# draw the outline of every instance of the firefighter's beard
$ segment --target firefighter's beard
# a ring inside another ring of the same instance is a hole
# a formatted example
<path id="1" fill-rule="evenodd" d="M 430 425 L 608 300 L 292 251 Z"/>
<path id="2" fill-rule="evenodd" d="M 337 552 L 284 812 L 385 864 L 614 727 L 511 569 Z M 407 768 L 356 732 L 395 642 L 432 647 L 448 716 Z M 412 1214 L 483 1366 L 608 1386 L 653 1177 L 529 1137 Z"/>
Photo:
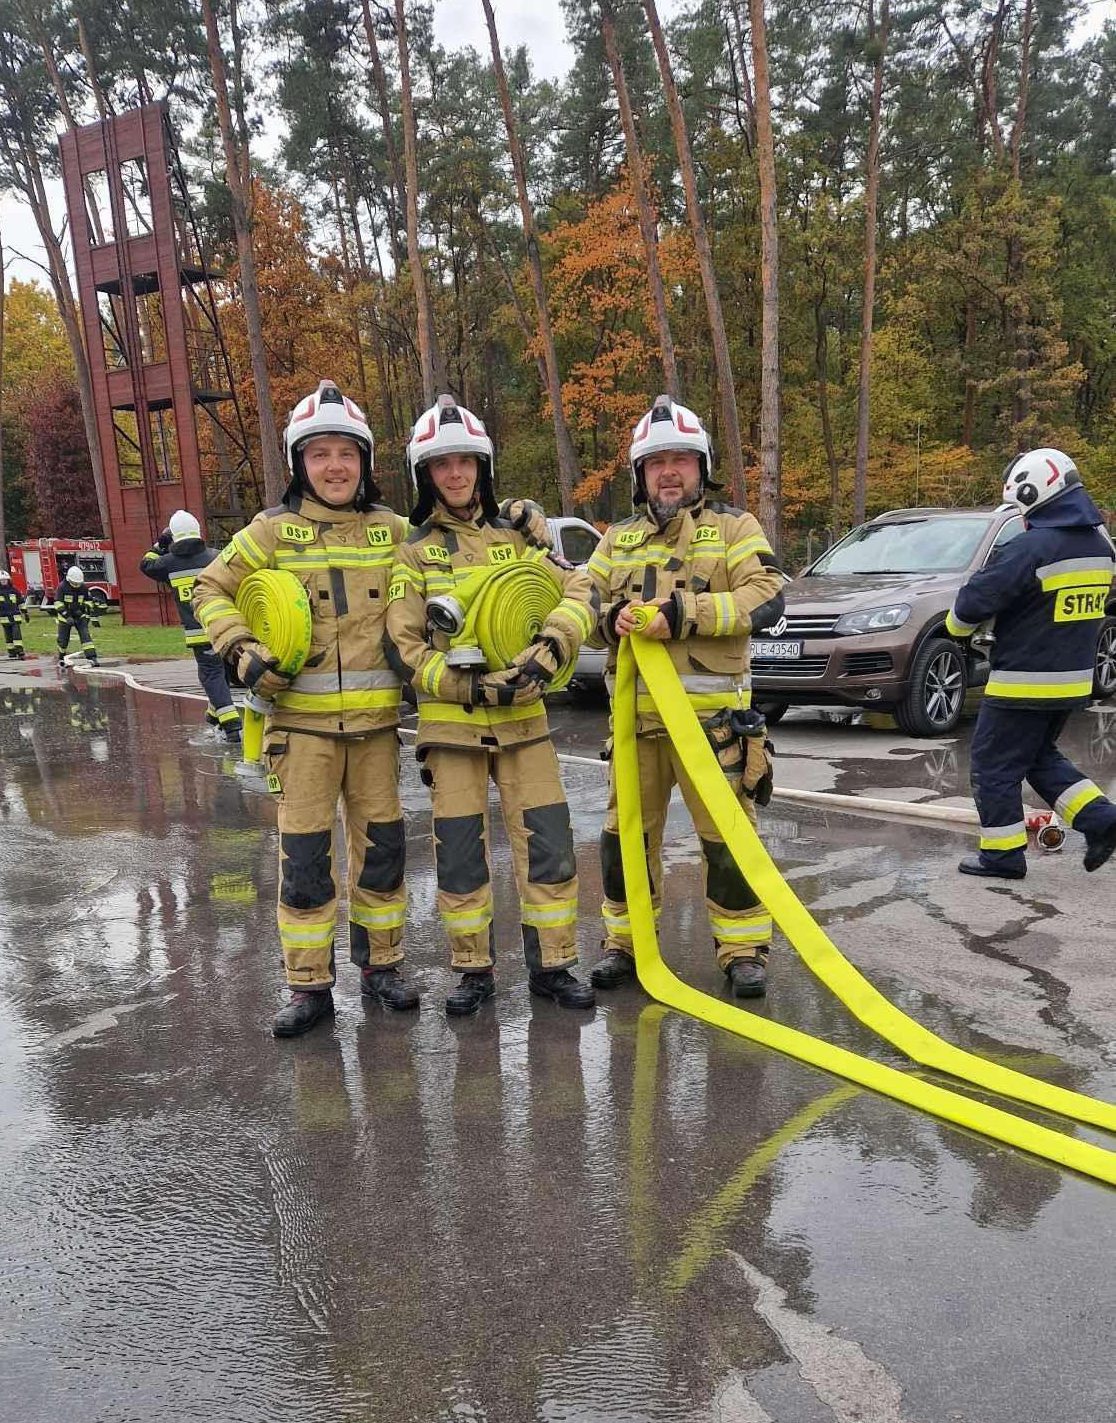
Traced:
<path id="1" fill-rule="evenodd" d="M 661 528 L 665 526 L 684 509 L 694 507 L 701 501 L 702 491 L 700 487 L 689 497 L 682 497 L 668 502 L 657 499 L 650 499 L 649 504 L 650 511 L 657 525 Z"/>

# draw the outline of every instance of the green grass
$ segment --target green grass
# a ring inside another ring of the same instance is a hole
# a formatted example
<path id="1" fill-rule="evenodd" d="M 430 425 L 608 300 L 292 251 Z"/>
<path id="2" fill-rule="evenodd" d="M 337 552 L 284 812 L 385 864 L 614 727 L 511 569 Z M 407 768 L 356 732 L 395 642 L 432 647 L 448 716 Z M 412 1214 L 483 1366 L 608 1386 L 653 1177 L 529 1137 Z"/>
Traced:
<path id="1" fill-rule="evenodd" d="M 102 614 L 100 627 L 91 626 L 90 631 L 98 653 L 107 656 L 137 656 L 157 658 L 183 657 L 188 656 L 181 627 L 123 625 L 119 611 L 110 611 Z M 28 652 L 54 652 L 57 648 L 57 624 L 53 612 L 47 614 L 35 607 L 31 612 L 31 621 L 22 625 L 24 643 Z M 81 648 L 72 629 L 67 651 L 76 652 Z"/>

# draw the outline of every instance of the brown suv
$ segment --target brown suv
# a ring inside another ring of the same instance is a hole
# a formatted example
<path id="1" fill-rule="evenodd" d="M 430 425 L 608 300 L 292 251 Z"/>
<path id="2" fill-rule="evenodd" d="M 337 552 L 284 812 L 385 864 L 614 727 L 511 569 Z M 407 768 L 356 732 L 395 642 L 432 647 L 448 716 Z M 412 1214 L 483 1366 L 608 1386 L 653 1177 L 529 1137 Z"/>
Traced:
<path id="1" fill-rule="evenodd" d="M 786 616 L 751 640 L 753 697 L 770 721 L 777 721 L 790 705 L 841 705 L 889 711 L 905 734 L 934 737 L 954 730 L 963 713 L 967 692 L 987 681 L 988 661 L 979 652 L 946 636 L 944 622 L 958 589 L 997 549 L 1024 530 L 1022 518 L 1012 506 L 994 509 L 905 509 L 888 512 L 853 530 L 785 587 Z M 1116 692 L 1116 598 L 1112 598 L 1099 632 L 1094 696 L 1105 698 Z"/>

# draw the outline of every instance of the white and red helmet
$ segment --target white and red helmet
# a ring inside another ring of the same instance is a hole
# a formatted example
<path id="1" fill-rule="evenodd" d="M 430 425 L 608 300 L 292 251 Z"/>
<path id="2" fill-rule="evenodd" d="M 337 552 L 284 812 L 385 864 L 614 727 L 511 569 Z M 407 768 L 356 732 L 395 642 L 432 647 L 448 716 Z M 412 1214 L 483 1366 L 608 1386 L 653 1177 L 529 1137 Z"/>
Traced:
<path id="1" fill-rule="evenodd" d="M 702 489 L 712 484 L 713 449 L 708 434 L 695 412 L 676 402 L 668 394 L 658 396 L 651 409 L 642 416 L 633 431 L 629 455 L 631 468 L 633 505 L 645 503 L 647 496 L 643 473 L 643 462 L 650 454 L 672 450 L 690 451 L 698 455 L 701 469 Z"/>
<path id="2" fill-rule="evenodd" d="M 494 446 L 483 422 L 471 411 L 456 402 L 452 395 L 444 394 L 415 423 L 407 448 L 407 460 L 415 495 L 415 506 L 410 515 L 412 524 L 418 525 L 430 516 L 437 495 L 426 468 L 430 460 L 442 455 L 463 454 L 476 456 L 478 464 L 478 493 L 483 513 L 490 518 L 497 518 L 498 510 L 495 494 Z"/>
<path id="3" fill-rule="evenodd" d="M 290 414 L 283 438 L 287 461 L 292 478 L 284 497 L 284 503 L 288 503 L 292 496 L 307 492 L 303 462 L 299 454 L 307 442 L 317 436 L 329 434 L 340 435 L 353 439 L 361 451 L 362 476 L 355 503 L 358 510 L 366 509 L 379 498 L 379 491 L 371 480 L 374 463 L 374 442 L 371 430 L 363 411 L 330 380 L 323 378 L 316 391 L 300 400 Z"/>
<path id="4" fill-rule="evenodd" d="M 1008 464 L 1004 471 L 1002 499 L 1004 503 L 1015 505 L 1025 514 L 1065 493 L 1069 489 L 1080 486 L 1082 482 L 1074 461 L 1063 452 L 1052 448 L 1040 448 L 1019 455 Z"/>

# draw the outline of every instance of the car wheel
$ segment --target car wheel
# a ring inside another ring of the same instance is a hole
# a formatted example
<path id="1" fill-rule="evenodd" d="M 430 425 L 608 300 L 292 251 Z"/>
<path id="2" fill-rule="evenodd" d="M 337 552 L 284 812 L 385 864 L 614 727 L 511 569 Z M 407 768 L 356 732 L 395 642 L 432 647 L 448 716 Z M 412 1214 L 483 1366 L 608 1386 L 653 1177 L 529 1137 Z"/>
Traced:
<path id="1" fill-rule="evenodd" d="M 955 729 L 962 716 L 968 682 L 964 651 L 955 641 L 931 636 L 919 649 L 912 665 L 909 685 L 905 696 L 894 708 L 895 719 L 903 733 L 919 737 L 944 735 Z"/>
<path id="2" fill-rule="evenodd" d="M 1116 691 L 1116 617 L 1106 616 L 1101 624 L 1098 640 L 1095 662 L 1094 679 L 1092 695 L 1097 700 L 1108 700 Z"/>
<path id="3" fill-rule="evenodd" d="M 789 707 L 789 703 L 782 701 L 770 701 L 763 699 L 756 699 L 753 704 L 756 710 L 763 714 L 768 725 L 775 725 L 784 717 Z"/>

